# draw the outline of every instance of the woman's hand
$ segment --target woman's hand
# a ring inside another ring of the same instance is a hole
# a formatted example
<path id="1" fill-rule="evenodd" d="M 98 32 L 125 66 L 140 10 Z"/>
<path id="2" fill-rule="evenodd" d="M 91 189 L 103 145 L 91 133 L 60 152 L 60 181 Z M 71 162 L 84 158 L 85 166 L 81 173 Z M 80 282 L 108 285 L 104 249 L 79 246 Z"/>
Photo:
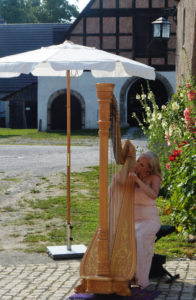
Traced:
<path id="1" fill-rule="evenodd" d="M 131 181 L 137 183 L 138 183 L 138 179 L 139 179 L 136 173 L 130 172 L 128 175 Z"/>
<path id="2" fill-rule="evenodd" d="M 137 183 L 137 184 L 144 192 L 147 195 L 154 200 L 155 200 L 158 195 L 161 183 L 161 180 L 159 176 L 155 175 L 151 175 L 149 179 L 150 179 L 148 184 L 144 183 L 139 173 L 139 177 L 136 173 L 131 173 L 131 171 L 128 175 L 132 182 Z"/>

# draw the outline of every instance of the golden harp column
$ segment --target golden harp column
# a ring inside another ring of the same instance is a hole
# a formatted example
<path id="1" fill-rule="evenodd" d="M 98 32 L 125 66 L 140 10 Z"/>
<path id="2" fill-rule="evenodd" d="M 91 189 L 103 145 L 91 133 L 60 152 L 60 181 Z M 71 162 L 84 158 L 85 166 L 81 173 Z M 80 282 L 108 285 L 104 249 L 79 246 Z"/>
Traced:
<path id="1" fill-rule="evenodd" d="M 98 264 L 97 275 L 102 276 L 108 276 L 110 271 L 109 268 L 109 252 L 108 229 L 108 143 L 110 123 L 110 109 L 111 101 L 113 96 L 114 84 L 100 83 L 96 85 L 96 89 L 99 106 L 99 118 L 98 123 L 99 127 L 100 147 L 100 154 L 99 161 L 100 159 L 99 180 L 99 188 L 100 192 L 99 199 L 99 219 L 98 242 Z"/>

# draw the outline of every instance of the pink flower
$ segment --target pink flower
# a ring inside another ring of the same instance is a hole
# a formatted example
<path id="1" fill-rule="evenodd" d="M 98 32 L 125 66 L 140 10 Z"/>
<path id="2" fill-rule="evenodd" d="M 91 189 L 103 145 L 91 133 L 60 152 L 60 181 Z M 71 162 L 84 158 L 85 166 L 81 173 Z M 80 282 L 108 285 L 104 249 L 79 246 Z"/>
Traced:
<path id="1" fill-rule="evenodd" d="M 191 90 L 187 93 L 188 95 L 188 97 L 189 101 L 193 101 L 195 98 L 195 90 Z"/>
<path id="2" fill-rule="evenodd" d="M 192 88 L 191 87 L 190 83 L 186 83 L 186 87 L 188 88 Z"/>
<path id="3" fill-rule="evenodd" d="M 167 132 L 165 135 L 166 137 L 168 147 L 169 145 L 170 147 L 169 135 Z"/>
<path id="4" fill-rule="evenodd" d="M 184 111 L 185 123 L 188 125 L 192 123 L 191 111 L 189 107 L 187 107 Z"/>
<path id="5" fill-rule="evenodd" d="M 191 115 L 191 110 L 188 106 L 184 111 L 185 122 L 186 124 L 186 129 L 192 133 L 195 133 L 196 131 L 196 119 L 192 116 Z"/>
<path id="6" fill-rule="evenodd" d="M 184 110 L 184 115 L 186 119 L 187 116 L 188 118 L 191 113 L 191 111 L 189 107 L 188 107 Z"/>
<path id="7" fill-rule="evenodd" d="M 170 164 L 168 163 L 166 163 L 166 168 L 169 172 L 170 168 Z"/>

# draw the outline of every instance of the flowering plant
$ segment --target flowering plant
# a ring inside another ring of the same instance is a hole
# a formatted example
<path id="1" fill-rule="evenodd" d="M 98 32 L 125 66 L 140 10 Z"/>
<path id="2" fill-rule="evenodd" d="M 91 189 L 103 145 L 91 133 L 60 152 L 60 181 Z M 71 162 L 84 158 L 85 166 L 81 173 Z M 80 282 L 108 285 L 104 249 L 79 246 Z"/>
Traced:
<path id="1" fill-rule="evenodd" d="M 187 233 L 196 233 L 196 149 L 195 145 L 196 131 L 196 83 L 192 77 L 188 83 L 183 83 L 178 89 L 166 106 L 162 106 L 159 110 L 153 93 L 149 90 L 147 95 L 142 94 L 135 96 L 144 109 L 143 120 L 139 120 L 135 114 L 133 115 L 137 120 L 144 133 L 148 138 L 148 145 L 149 149 L 155 152 L 159 155 L 161 165 L 163 173 L 163 179 L 162 192 L 169 202 L 167 206 L 167 210 L 171 215 L 172 220 L 179 232 Z"/>

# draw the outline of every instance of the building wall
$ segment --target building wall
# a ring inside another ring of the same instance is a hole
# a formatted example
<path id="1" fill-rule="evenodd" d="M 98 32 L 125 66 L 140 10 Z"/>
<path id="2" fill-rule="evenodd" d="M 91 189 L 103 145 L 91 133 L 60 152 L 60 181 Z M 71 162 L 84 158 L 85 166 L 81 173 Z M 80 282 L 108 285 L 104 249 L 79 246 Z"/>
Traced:
<path id="1" fill-rule="evenodd" d="M 102 82 L 113 83 L 115 84 L 115 91 L 117 99 L 120 99 L 120 90 L 126 79 L 117 78 L 119 79 L 109 78 L 100 78 L 100 79 L 92 77 L 90 73 L 85 72 L 79 77 L 71 77 L 71 94 L 75 92 L 81 96 L 85 101 L 85 116 L 84 125 L 85 129 L 90 129 L 97 128 L 98 114 L 98 105 L 96 91 L 96 83 Z M 49 100 L 51 96 L 59 91 L 66 89 L 67 85 L 66 78 L 60 77 L 55 79 L 48 77 L 39 77 L 38 82 L 38 100 L 39 98 L 38 107 L 38 123 L 42 122 L 42 129 L 43 131 L 48 129 L 48 106 Z"/>
<path id="2" fill-rule="evenodd" d="M 88 5 L 88 9 L 85 9 L 69 29 L 66 34 L 67 39 L 71 40 L 75 43 L 98 48 L 129 58 L 136 60 L 155 67 L 159 71 L 174 71 L 175 69 L 176 32 L 176 24 L 171 16 L 169 20 L 171 23 L 171 37 L 168 43 L 165 41 L 152 41 L 152 27 L 151 22 L 155 20 L 162 15 L 162 9 L 166 8 L 170 8 L 176 5 L 176 0 L 91 0 Z"/>
<path id="3" fill-rule="evenodd" d="M 178 86 L 182 79 L 182 73 L 187 78 L 189 77 L 188 72 L 188 67 L 187 69 L 185 50 L 189 61 L 189 66 L 191 71 L 194 76 L 196 76 L 196 0 L 180 0 L 178 6 L 177 23 L 178 21 L 177 34 L 177 59 L 176 70 L 177 74 L 176 79 L 176 85 Z"/>
<path id="4" fill-rule="evenodd" d="M 71 94 L 78 95 L 82 100 L 83 98 L 85 103 L 84 128 L 87 129 L 93 129 L 98 128 L 97 124 L 98 118 L 98 105 L 96 91 L 96 83 L 104 82 L 109 83 L 115 84 L 115 88 L 114 92 L 117 100 L 119 109 L 121 125 L 123 127 L 130 126 L 127 122 L 127 94 L 135 78 L 96 78 L 92 76 L 90 72 L 85 72 L 79 77 L 71 77 Z M 50 129 L 48 125 L 50 117 L 49 103 L 52 96 L 58 95 L 61 91 L 66 89 L 67 85 L 66 78 L 60 77 L 56 78 L 48 77 L 39 77 L 38 80 L 38 129 L 41 126 L 40 130 L 44 131 Z M 168 93 L 169 99 L 175 90 L 175 72 L 158 72 L 157 77 L 166 87 Z"/>

